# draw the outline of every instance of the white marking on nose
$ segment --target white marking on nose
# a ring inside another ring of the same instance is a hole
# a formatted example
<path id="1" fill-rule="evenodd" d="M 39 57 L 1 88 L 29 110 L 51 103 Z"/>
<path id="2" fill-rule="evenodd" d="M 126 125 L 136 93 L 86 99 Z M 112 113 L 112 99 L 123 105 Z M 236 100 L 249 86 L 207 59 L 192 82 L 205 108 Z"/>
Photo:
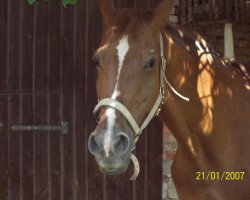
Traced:
<path id="1" fill-rule="evenodd" d="M 121 93 L 118 89 L 118 84 L 121 72 L 125 58 L 129 49 L 128 36 L 126 35 L 124 36 L 123 36 L 119 42 L 117 47 L 116 47 L 118 55 L 118 73 L 117 75 L 115 88 L 113 93 L 111 99 L 116 99 Z M 109 158 L 109 154 L 111 146 L 111 141 L 112 135 L 114 131 L 113 131 L 116 118 L 115 109 L 111 108 L 109 108 L 106 110 L 107 120 L 107 132 L 105 133 L 104 140 L 104 150 L 107 158 L 108 156 Z"/>
<path id="2" fill-rule="evenodd" d="M 113 132 L 113 128 L 115 123 L 115 117 L 116 119 L 115 110 L 112 108 L 108 108 L 106 112 L 107 118 L 107 132 L 105 133 L 104 140 L 104 150 L 107 158 L 108 156 L 109 158 L 109 153 L 111 145 L 111 137 Z"/>

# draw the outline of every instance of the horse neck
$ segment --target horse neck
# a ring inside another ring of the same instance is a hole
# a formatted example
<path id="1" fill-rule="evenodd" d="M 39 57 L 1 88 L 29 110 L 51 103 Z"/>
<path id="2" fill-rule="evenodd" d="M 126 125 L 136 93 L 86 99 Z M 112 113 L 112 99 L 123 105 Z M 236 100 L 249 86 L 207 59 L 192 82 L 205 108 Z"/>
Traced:
<path id="1" fill-rule="evenodd" d="M 249 97 L 249 91 L 247 94 L 244 86 L 245 82 L 239 74 L 229 64 L 224 62 L 216 53 L 203 52 L 199 52 L 200 49 L 192 47 L 182 46 L 173 41 L 172 45 L 170 45 L 168 40 L 167 50 L 168 66 L 167 64 L 166 75 L 169 81 L 176 90 L 183 95 L 190 98 L 189 102 L 185 101 L 173 93 L 167 85 L 165 88 L 166 92 L 165 103 L 160 116 L 165 123 L 172 131 L 176 137 L 180 145 L 183 145 L 190 150 L 190 147 L 187 141 L 191 141 L 198 146 L 200 139 L 204 138 L 215 139 L 219 134 L 222 138 L 224 134 L 230 134 L 233 132 L 220 131 L 224 126 L 228 125 L 230 129 L 232 117 L 235 116 L 236 109 L 239 109 L 240 99 L 243 101 Z M 245 107 L 245 110 L 249 111 L 250 110 Z M 222 126 L 222 120 L 224 125 Z M 246 112 L 245 114 L 250 114 Z"/>

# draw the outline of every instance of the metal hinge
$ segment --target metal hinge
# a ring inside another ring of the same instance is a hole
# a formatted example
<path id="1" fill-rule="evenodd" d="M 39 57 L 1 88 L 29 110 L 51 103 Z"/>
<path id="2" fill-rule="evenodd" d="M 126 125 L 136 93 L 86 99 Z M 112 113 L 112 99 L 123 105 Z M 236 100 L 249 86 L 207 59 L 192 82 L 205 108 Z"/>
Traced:
<path id="1" fill-rule="evenodd" d="M 16 131 L 61 131 L 63 135 L 68 134 L 68 122 L 62 121 L 61 125 L 15 125 L 11 126 L 11 130 Z"/>

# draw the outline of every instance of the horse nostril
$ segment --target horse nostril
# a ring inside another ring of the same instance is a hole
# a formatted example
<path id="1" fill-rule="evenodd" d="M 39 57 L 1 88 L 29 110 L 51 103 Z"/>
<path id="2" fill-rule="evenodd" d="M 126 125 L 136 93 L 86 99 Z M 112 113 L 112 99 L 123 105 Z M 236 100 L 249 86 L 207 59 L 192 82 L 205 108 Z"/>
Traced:
<path id="1" fill-rule="evenodd" d="M 118 139 L 116 143 L 114 145 L 114 149 L 115 153 L 119 153 L 122 154 L 126 153 L 129 149 L 130 144 L 130 140 L 128 136 L 126 134 L 122 133 L 118 135 Z"/>
<path id="2" fill-rule="evenodd" d="M 94 155 L 96 154 L 98 149 L 98 145 L 95 139 L 95 135 L 93 134 L 91 134 L 88 141 L 88 147 L 90 152 Z"/>

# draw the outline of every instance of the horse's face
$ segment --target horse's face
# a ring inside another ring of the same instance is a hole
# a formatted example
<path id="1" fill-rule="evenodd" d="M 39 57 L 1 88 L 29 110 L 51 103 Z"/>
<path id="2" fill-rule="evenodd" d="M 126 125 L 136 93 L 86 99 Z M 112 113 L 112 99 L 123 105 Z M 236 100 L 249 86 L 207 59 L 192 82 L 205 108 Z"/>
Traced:
<path id="1" fill-rule="evenodd" d="M 160 79 L 160 60 L 159 33 L 148 19 L 142 20 L 136 26 L 131 17 L 125 15 L 121 20 L 127 20 L 127 24 L 122 28 L 115 24 L 107 32 L 105 38 L 96 52 L 94 57 L 97 63 L 98 74 L 96 88 L 98 99 L 103 99 L 107 98 L 119 101 L 127 108 L 139 126 L 143 122 L 147 115 L 151 110 L 158 96 Z M 102 172 L 106 174 L 119 174 L 125 172 L 129 163 L 131 152 L 134 147 L 134 133 L 132 129 L 124 116 L 116 110 L 110 107 L 102 107 L 99 111 L 98 115 L 99 121 L 96 128 L 89 138 L 89 150 L 94 155 L 99 166 Z M 132 28 L 127 28 L 132 24 Z"/>
<path id="2" fill-rule="evenodd" d="M 125 105 L 135 119 L 140 125 L 153 106 L 158 94 L 159 90 L 159 61 L 158 43 L 149 27 L 145 25 L 138 35 L 125 34 L 110 36 L 97 51 L 95 58 L 97 60 L 98 70 L 97 87 L 96 87 L 98 99 L 110 98 L 118 101 Z M 129 162 L 131 151 L 134 145 L 134 134 L 126 120 L 119 112 L 112 108 L 103 107 L 99 113 L 99 123 L 95 130 L 92 134 L 90 140 L 90 150 L 96 157 L 98 163 L 101 168 L 108 173 L 117 173 L 122 172 L 126 169 Z"/>

